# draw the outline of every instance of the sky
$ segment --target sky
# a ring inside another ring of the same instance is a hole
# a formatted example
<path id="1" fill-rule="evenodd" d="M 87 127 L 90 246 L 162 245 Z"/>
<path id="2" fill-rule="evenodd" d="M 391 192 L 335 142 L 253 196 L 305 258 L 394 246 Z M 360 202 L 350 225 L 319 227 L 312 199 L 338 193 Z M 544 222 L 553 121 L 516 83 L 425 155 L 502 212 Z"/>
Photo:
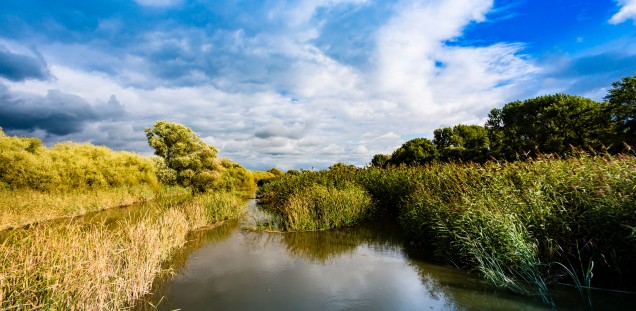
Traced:
<path id="1" fill-rule="evenodd" d="M 482 0 L 267 0 L 261 1 L 219 0 L 3 0 L 0 9 L 0 125 L 8 135 L 36 136 L 49 145 L 63 141 L 87 142 L 151 156 L 143 129 L 161 119 L 190 126 L 205 142 L 218 148 L 220 157 L 227 157 L 251 170 L 282 169 L 323 169 L 337 162 L 363 166 L 376 154 L 389 154 L 410 138 L 421 137 L 432 138 L 434 129 L 461 124 L 484 124 L 490 110 L 514 101 L 555 93 L 578 95 L 602 101 L 613 81 L 636 74 L 636 0 L 516 0 L 504 1 Z"/>

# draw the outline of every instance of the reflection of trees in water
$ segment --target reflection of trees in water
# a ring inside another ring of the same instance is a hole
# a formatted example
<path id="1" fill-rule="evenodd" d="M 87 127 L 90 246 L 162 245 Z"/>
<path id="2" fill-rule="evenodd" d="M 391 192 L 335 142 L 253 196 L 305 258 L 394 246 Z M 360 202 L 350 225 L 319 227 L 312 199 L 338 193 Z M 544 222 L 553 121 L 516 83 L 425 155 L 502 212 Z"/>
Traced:
<path id="1" fill-rule="evenodd" d="M 459 310 L 550 310 L 542 304 L 540 298 L 534 299 L 510 293 L 504 290 L 498 290 L 478 276 L 450 267 L 424 261 L 420 258 L 432 258 L 432 254 L 425 254 L 418 250 L 407 250 L 407 262 L 417 273 L 423 285 L 433 299 L 445 302 L 444 309 Z"/>
<path id="2" fill-rule="evenodd" d="M 394 223 L 383 221 L 373 221 L 373 222 L 362 224 L 355 227 L 322 231 L 288 233 L 282 234 L 281 240 L 290 254 L 311 261 L 325 263 L 336 257 L 353 252 L 358 246 L 363 245 L 369 248 L 382 253 L 395 252 L 399 252 L 403 241 L 401 234 L 397 227 Z"/>
<path id="3" fill-rule="evenodd" d="M 185 267 L 188 260 L 192 254 L 207 244 L 216 243 L 223 241 L 229 238 L 232 234 L 238 228 L 239 224 L 238 220 L 230 220 L 212 229 L 199 230 L 191 232 L 188 237 L 188 241 L 184 246 L 180 248 L 171 256 L 169 261 L 165 262 L 162 267 L 167 272 L 155 278 L 151 292 L 142 298 L 136 305 L 134 310 L 141 311 L 157 311 L 157 304 L 165 303 L 165 298 L 167 290 L 168 280 L 173 276 L 181 273 Z"/>

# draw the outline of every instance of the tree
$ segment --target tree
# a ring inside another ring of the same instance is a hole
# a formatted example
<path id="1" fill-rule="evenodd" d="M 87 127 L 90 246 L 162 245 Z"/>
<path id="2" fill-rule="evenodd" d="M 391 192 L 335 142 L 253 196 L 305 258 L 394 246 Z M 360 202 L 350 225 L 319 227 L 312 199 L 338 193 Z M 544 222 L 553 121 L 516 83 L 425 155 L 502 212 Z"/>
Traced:
<path id="1" fill-rule="evenodd" d="M 484 127 L 477 125 L 464 125 L 460 124 L 452 128 L 448 127 L 434 130 L 434 143 L 440 154 L 440 158 L 445 161 L 461 160 L 462 161 L 476 161 L 481 162 L 485 161 L 489 150 L 489 143 L 488 132 Z"/>
<path id="2" fill-rule="evenodd" d="M 619 140 L 616 142 L 624 142 L 632 146 L 636 143 L 636 74 L 632 77 L 624 77 L 619 81 L 614 82 L 605 99 L 608 101 L 608 105 L 607 109 L 616 128 L 616 135 L 615 140 Z"/>
<path id="3" fill-rule="evenodd" d="M 176 176 L 176 184 L 183 186 L 191 186 L 194 191 L 203 192 L 214 187 L 216 182 L 220 179 L 223 169 L 219 162 L 216 158 L 217 152 L 216 148 L 205 143 L 189 128 L 183 125 L 167 121 L 157 121 L 152 129 L 146 127 L 145 132 L 150 146 L 155 149 L 155 155 L 162 157 L 167 167 L 175 172 Z"/>
<path id="4" fill-rule="evenodd" d="M 353 165 L 348 165 L 344 163 L 340 162 L 337 162 L 330 166 L 329 169 L 331 171 L 340 171 L 342 172 L 353 171 L 357 170 L 357 167 Z"/>
<path id="5" fill-rule="evenodd" d="M 542 96 L 527 100 L 523 102 L 517 101 L 506 104 L 502 109 L 493 109 L 486 124 L 494 151 L 497 156 L 512 159 L 521 154 L 536 155 L 540 153 L 549 153 L 564 154 L 570 151 L 572 146 L 585 149 L 589 148 L 598 149 L 604 144 L 610 132 L 610 122 L 608 114 L 604 112 L 604 105 L 587 98 L 563 94 L 554 95 Z"/>
<path id="6" fill-rule="evenodd" d="M 371 161 L 371 166 L 376 167 L 385 167 L 385 166 L 388 162 L 390 160 L 390 156 L 388 155 L 381 154 L 378 154 L 374 155 Z"/>
<path id="7" fill-rule="evenodd" d="M 416 138 L 406 142 L 391 155 L 391 159 L 389 160 L 389 164 L 394 165 L 399 165 L 403 164 L 408 165 L 420 165 L 432 162 L 438 158 L 439 156 L 436 146 L 429 139 L 423 138 Z"/>
<path id="8" fill-rule="evenodd" d="M 268 172 L 272 174 L 277 177 L 283 176 L 285 173 L 278 169 L 274 167 L 267 171 Z"/>

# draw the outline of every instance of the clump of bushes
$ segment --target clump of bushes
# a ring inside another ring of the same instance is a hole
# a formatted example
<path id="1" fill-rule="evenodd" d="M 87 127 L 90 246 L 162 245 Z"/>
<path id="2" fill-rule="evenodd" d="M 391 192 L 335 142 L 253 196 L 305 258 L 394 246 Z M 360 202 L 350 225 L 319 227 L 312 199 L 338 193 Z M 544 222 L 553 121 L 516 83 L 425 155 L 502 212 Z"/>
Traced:
<path id="1" fill-rule="evenodd" d="M 151 160 L 133 153 L 121 151 L 113 151 L 108 148 L 85 143 L 81 144 L 69 142 L 59 143 L 48 149 L 38 138 L 5 136 L 0 137 L 0 183 L 4 188 L 15 189 L 32 189 L 42 191 L 68 191 L 73 190 L 139 186 L 140 185 L 157 188 L 158 182 L 155 172 L 155 167 Z"/>

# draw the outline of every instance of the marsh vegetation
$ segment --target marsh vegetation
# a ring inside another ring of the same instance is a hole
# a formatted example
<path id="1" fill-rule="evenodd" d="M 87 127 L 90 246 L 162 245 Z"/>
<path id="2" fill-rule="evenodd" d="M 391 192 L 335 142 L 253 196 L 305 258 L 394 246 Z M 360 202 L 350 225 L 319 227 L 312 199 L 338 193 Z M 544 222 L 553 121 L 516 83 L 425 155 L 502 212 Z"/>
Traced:
<path id="1" fill-rule="evenodd" d="M 430 251 L 438 261 L 474 272 L 493 285 L 519 294 L 539 296 L 545 304 L 555 306 L 553 284 L 564 282 L 576 285 L 584 302 L 591 308 L 590 286 L 636 291 L 630 282 L 636 275 L 636 158 L 633 151 L 636 104 L 636 77 L 628 77 L 614 84 L 603 104 L 579 97 L 559 94 L 509 103 L 501 109 L 493 109 L 485 126 L 461 125 L 435 130 L 433 140 L 415 137 L 389 155 L 376 154 L 365 169 L 337 162 L 327 170 L 250 172 L 231 160 L 218 158 L 216 148 L 205 143 L 189 127 L 162 120 L 144 131 L 156 156 L 151 158 L 92 145 L 67 142 L 46 147 L 36 138 L 7 136 L 0 130 L 0 309 L 42 309 L 97 310 L 131 308 L 150 293 L 153 281 L 165 271 L 165 263 L 185 245 L 191 232 L 243 215 L 244 197 L 253 197 L 256 185 L 262 208 L 276 221 L 259 224 L 252 228 L 297 232 L 282 238 L 291 253 L 325 262 L 331 255 L 355 246 L 304 249 L 300 241 L 309 236 L 315 242 L 321 233 L 305 233 L 353 226 L 371 219 L 391 219 L 397 222 L 409 247 Z M 137 212 L 115 218 L 83 218 L 79 216 L 135 204 L 145 204 Z"/>

